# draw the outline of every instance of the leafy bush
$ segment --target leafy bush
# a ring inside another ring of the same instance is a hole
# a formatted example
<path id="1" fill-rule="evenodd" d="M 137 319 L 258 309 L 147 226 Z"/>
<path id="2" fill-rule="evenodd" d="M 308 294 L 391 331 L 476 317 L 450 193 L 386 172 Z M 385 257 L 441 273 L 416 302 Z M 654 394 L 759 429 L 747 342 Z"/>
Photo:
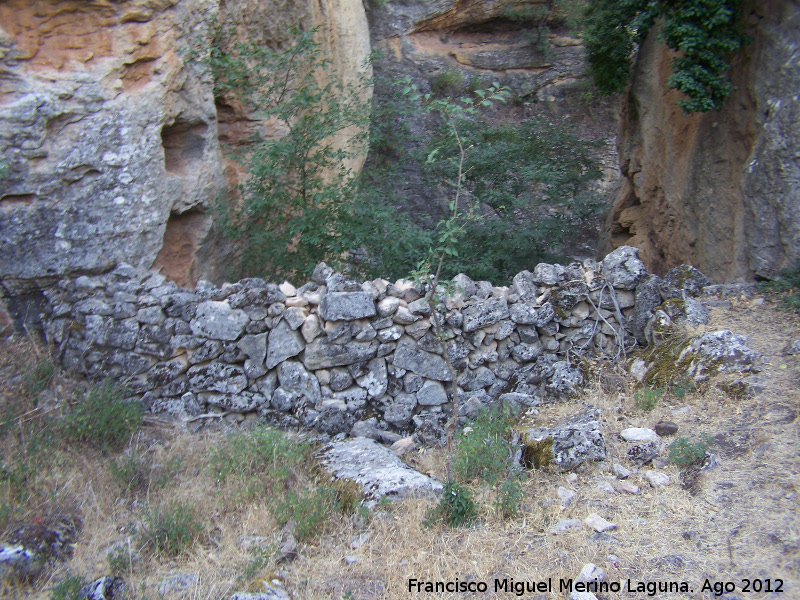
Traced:
<path id="1" fill-rule="evenodd" d="M 477 518 L 476 505 L 469 490 L 455 481 L 448 481 L 445 486 L 438 504 L 429 511 L 423 523 L 423 527 L 431 527 L 437 523 L 442 522 L 451 527 L 470 526 Z"/>
<path id="2" fill-rule="evenodd" d="M 175 557 L 187 551 L 199 536 L 202 530 L 202 526 L 199 522 L 194 509 L 190 505 L 180 502 L 174 502 L 153 512 L 148 512 L 143 525 L 139 533 L 141 546 L 150 550 L 156 555 L 165 555 L 171 557 Z"/>
<path id="3" fill-rule="evenodd" d="M 710 439 L 707 435 L 703 435 L 700 439 L 694 442 L 685 437 L 680 437 L 670 444 L 669 449 L 669 460 L 678 467 L 684 469 L 703 461 L 710 443 Z"/>
<path id="4" fill-rule="evenodd" d="M 61 424 L 61 432 L 66 439 L 76 442 L 85 443 L 105 451 L 121 447 L 141 426 L 143 415 L 142 406 L 137 402 L 125 402 L 124 397 L 124 389 L 110 379 L 91 387 L 86 399 L 75 406 L 64 418 Z"/>
<path id="5" fill-rule="evenodd" d="M 686 97 L 678 102 L 685 112 L 719 110 L 731 92 L 731 85 L 726 75 L 730 67 L 730 56 L 749 41 L 743 31 L 740 0 L 705 0 L 701 2 L 671 2 L 667 0 L 596 0 L 589 3 L 585 17 L 584 39 L 592 73 L 598 88 L 605 93 L 621 91 L 629 79 L 634 47 L 644 40 L 656 21 L 663 19 L 663 39 L 668 47 L 679 54 L 672 61 L 672 74 L 668 80 L 668 86 L 684 93 Z"/>
<path id="6" fill-rule="evenodd" d="M 642 410 L 648 412 L 654 409 L 659 400 L 661 399 L 664 393 L 664 388 L 660 387 L 654 388 L 643 388 L 637 391 L 634 396 L 634 400 L 637 407 Z"/>
<path id="7" fill-rule="evenodd" d="M 471 480 L 476 479 L 493 484 L 507 477 L 513 466 L 513 457 L 516 449 L 510 440 L 511 420 L 508 414 L 498 409 L 482 411 L 471 426 L 472 431 L 459 434 L 453 459 L 453 471 L 458 480 Z"/>

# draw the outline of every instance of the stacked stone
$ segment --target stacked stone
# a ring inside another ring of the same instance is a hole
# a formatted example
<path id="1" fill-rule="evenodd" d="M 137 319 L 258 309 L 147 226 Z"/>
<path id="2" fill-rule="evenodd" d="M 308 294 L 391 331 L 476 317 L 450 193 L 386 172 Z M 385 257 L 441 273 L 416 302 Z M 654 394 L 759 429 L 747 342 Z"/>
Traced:
<path id="1" fill-rule="evenodd" d="M 457 275 L 448 290 L 438 290 L 441 337 L 436 336 L 425 288 L 408 280 L 355 282 L 320 263 L 308 283 L 298 288 L 286 282 L 278 286 L 253 277 L 219 287 L 201 280 L 193 291 L 179 287 L 158 274 L 120 265 L 107 274 L 62 281 L 46 293 L 52 309 L 45 333 L 60 349 L 64 365 L 93 377 L 112 377 L 122 380 L 153 411 L 186 419 L 203 414 L 229 413 L 227 419 L 243 420 L 246 414 L 259 415 L 279 425 L 312 427 L 329 434 L 356 431 L 384 432 L 390 441 L 394 431 L 437 429 L 450 409 L 447 387 L 453 378 L 444 358 L 445 351 L 458 373 L 459 401 L 466 415 L 497 399 L 533 407 L 547 397 L 569 397 L 583 381 L 579 370 L 568 361 L 573 353 L 595 350 L 614 352 L 631 337 L 620 324 L 633 318 L 634 287 L 646 273 L 633 248 L 619 248 L 599 264 L 592 261 L 568 266 L 541 264 L 514 277 L 511 287 L 498 287 Z"/>

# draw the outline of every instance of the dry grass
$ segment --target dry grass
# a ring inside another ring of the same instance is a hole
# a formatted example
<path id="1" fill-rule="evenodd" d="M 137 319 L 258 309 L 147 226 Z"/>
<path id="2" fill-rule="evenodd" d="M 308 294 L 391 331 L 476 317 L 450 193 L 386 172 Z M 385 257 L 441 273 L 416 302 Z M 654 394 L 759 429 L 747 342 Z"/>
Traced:
<path id="1" fill-rule="evenodd" d="M 494 490 L 472 485 L 480 506 L 479 522 L 469 528 L 421 527 L 432 500 L 410 499 L 376 505 L 367 516 L 336 514 L 327 528 L 302 545 L 296 560 L 277 565 L 269 551 L 262 567 L 250 571 L 259 553 L 238 543 L 243 536 L 261 536 L 264 547 L 278 548 L 282 532 L 269 511 L 274 500 L 266 495 L 246 502 L 235 500 L 236 482 L 219 487 L 207 467 L 209 450 L 224 441 L 224 432 L 213 427 L 192 435 L 169 425 L 148 423 L 131 442 L 150 466 L 147 484 L 128 492 L 112 477 L 109 465 L 118 455 L 107 456 L 89 449 L 53 445 L 54 467 L 41 473 L 30 501 L 0 533 L 7 534 L 15 523 L 70 511 L 84 522 L 70 561 L 56 564 L 45 577 L 27 586 L 0 590 L 1 597 L 49 598 L 48 589 L 71 572 L 88 580 L 110 573 L 105 551 L 114 543 L 137 543 L 133 529 L 142 526 L 146 511 L 179 500 L 193 506 L 202 519 L 200 534 L 185 554 L 174 557 L 145 553 L 122 573 L 138 597 L 159 598 L 158 585 L 167 576 L 182 573 L 197 574 L 197 583 L 182 593 L 172 592 L 166 598 L 227 599 L 234 592 L 255 587 L 259 579 L 280 579 L 293 597 L 305 599 L 340 598 L 368 599 L 409 598 L 408 580 L 443 581 L 487 581 L 492 598 L 494 580 L 540 581 L 574 577 L 588 561 L 607 569 L 610 581 L 687 581 L 693 594 L 657 594 L 657 598 L 707 598 L 699 593 L 704 580 L 735 582 L 740 595 L 742 578 L 782 578 L 785 599 L 800 598 L 800 466 L 798 424 L 800 357 L 781 355 L 780 349 L 800 335 L 799 318 L 770 308 L 742 303 L 729 310 L 713 309 L 710 330 L 726 328 L 745 335 L 768 361 L 760 378 L 767 389 L 755 398 L 732 399 L 713 385 L 679 398 L 668 390 L 650 413 L 636 407 L 633 388 L 626 394 L 602 392 L 599 374 L 579 400 L 601 407 L 609 460 L 579 468 L 577 481 L 568 482 L 565 474 L 537 470 L 525 474 L 521 516 L 506 522 L 493 512 Z M 595 489 L 596 482 L 610 475 L 613 462 L 625 463 L 625 445 L 615 433 L 629 426 L 652 426 L 662 418 L 679 424 L 679 436 L 696 437 L 705 432 L 716 440 L 710 450 L 719 456 L 719 466 L 702 474 L 693 490 L 681 489 L 677 467 L 664 467 L 674 484 L 653 489 L 639 473 L 630 479 L 641 488 L 638 495 L 612 494 Z M 22 402 L 22 375 L 29 365 L 20 346 L 6 345 L 0 358 L 3 407 Z M 585 517 L 595 511 L 619 526 L 611 535 L 596 535 L 586 528 L 555 535 L 548 530 L 558 519 Z M 421 471 L 443 477 L 443 452 L 437 449 L 422 449 L 407 460 Z M 58 376 L 40 396 L 40 406 L 54 406 L 58 396 L 83 393 L 80 385 Z M 555 494 L 560 484 L 578 492 L 578 503 L 563 508 Z M 572 402 L 541 413 L 542 423 L 578 410 Z M 2 440 L 4 457 L 16 438 L 6 435 Z M 367 533 L 364 544 L 354 549 L 353 540 Z M 608 599 L 645 596 L 610 593 Z M 425 597 L 452 598 L 463 595 L 441 593 Z M 344 557 L 357 556 L 357 562 L 347 565 Z M 556 592 L 540 598 L 564 598 Z M 764 593 L 743 596 L 761 599 Z"/>

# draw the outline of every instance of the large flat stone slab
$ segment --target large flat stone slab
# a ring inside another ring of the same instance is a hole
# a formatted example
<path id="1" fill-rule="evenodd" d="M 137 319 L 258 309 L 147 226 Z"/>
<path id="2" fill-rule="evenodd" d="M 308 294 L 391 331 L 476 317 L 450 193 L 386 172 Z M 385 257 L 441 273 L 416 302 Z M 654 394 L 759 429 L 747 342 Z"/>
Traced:
<path id="1" fill-rule="evenodd" d="M 319 456 L 324 467 L 337 479 L 349 479 L 362 486 L 366 496 L 377 499 L 387 495 L 392 496 L 407 497 L 432 495 L 444 488 L 440 482 L 419 472 L 404 464 L 394 452 L 371 439 L 363 437 L 356 437 L 340 442 L 336 442 L 323 449 Z"/>

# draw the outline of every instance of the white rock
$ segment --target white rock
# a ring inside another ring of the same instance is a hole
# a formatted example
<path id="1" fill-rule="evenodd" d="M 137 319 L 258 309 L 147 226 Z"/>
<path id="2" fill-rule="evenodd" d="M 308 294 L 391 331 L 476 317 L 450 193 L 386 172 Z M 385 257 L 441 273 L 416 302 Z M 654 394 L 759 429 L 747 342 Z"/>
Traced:
<path id="1" fill-rule="evenodd" d="M 670 484 L 670 477 L 663 473 L 654 470 L 650 470 L 645 473 L 646 478 L 652 487 L 658 487 L 665 486 Z"/>
<path id="2" fill-rule="evenodd" d="M 286 297 L 296 296 L 297 292 L 296 288 L 292 284 L 287 281 L 285 281 L 279 285 L 279 289 Z"/>
<path id="3" fill-rule="evenodd" d="M 647 428 L 632 427 L 634 428 L 627 428 L 620 432 L 622 439 L 629 442 L 648 442 L 660 439 L 654 430 Z"/>
<path id="4" fill-rule="evenodd" d="M 584 519 L 584 523 L 596 531 L 600 533 L 613 530 L 617 528 L 617 525 L 608 521 L 596 513 L 593 513 Z"/>

